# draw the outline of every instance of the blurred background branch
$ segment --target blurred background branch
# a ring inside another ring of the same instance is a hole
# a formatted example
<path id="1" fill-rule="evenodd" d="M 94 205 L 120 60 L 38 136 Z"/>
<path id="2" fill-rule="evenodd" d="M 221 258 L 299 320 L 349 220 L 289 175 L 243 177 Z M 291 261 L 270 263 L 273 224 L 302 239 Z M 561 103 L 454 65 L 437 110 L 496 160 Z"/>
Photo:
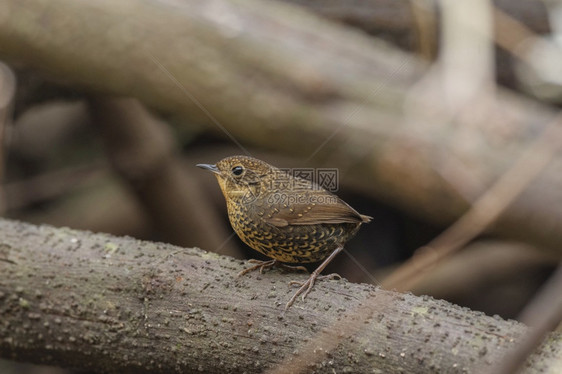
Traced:
<path id="1" fill-rule="evenodd" d="M 9 1 L 2 3 L 2 14 L 12 14 L 0 23 L 0 52 L 4 57 L 33 67 L 51 76 L 64 76 L 66 81 L 104 91 L 137 96 L 149 105 L 167 110 L 190 124 L 207 124 L 212 131 L 222 133 L 178 86 L 179 81 L 241 143 L 307 157 L 311 150 L 324 144 L 309 162 L 317 166 L 330 165 L 340 168 L 350 184 L 358 190 L 439 224 L 450 222 L 466 210 L 469 205 L 455 186 L 463 181 L 451 180 L 450 168 L 477 187 L 476 194 L 482 193 L 526 147 L 553 116 L 552 110 L 499 89 L 495 103 L 475 102 L 470 109 L 473 118 L 463 118 L 463 126 L 452 126 L 441 117 L 436 106 L 441 94 L 421 93 L 410 86 L 422 77 L 424 65 L 414 58 L 352 31 L 340 28 L 278 3 L 242 2 L 233 8 L 228 1 L 217 1 L 205 5 L 194 2 L 141 2 L 129 0 L 115 4 L 101 0 L 91 4 L 36 0 L 25 2 Z M 495 231 L 512 238 L 522 239 L 559 251 L 562 216 L 560 180 L 557 171 L 562 158 L 557 157 L 552 164 L 505 213 L 495 227 Z M 226 19 L 209 16 L 210 4 L 229 13 Z M 150 59 L 155 55 L 175 80 Z M 69 20 L 64 29 L 59 28 L 58 17 Z M 73 38 L 72 27 L 81 31 L 82 39 Z M 129 21 L 121 19 L 123 10 L 133 15 Z M 94 32 L 118 24 L 107 33 Z M 26 12 L 30 6 L 38 11 Z M 139 48 L 122 48 L 133 44 Z M 404 102 L 408 115 L 404 119 Z"/>
<path id="2" fill-rule="evenodd" d="M 181 164 L 176 156 L 173 138 L 168 126 L 153 117 L 135 99 L 93 98 L 90 102 L 90 110 L 106 146 L 108 156 L 115 170 L 128 184 L 149 216 L 153 219 L 156 227 L 169 240 L 182 246 L 195 245 L 201 248 L 215 249 L 215 252 L 236 257 L 243 257 L 228 239 L 232 231 L 226 227 L 204 192 Z"/>
<path id="3" fill-rule="evenodd" d="M 2 63 L 0 63 L 0 182 L 4 182 L 6 164 L 4 147 L 7 143 L 6 139 L 7 129 L 11 121 L 16 85 L 15 75 L 9 67 Z M 5 192 L 2 185 L 0 188 L 0 215 L 4 214 L 6 209 Z"/>
<path id="4" fill-rule="evenodd" d="M 9 64 L 0 77 L 2 153 L 0 163 L 5 215 L 34 223 L 47 223 L 202 248 L 240 258 L 254 256 L 231 232 L 216 180 L 194 168 L 195 163 L 213 163 L 230 154 L 249 154 L 281 167 L 338 168 L 339 195 L 359 210 L 374 217 L 373 224 L 359 233 L 328 271 L 338 272 L 353 282 L 393 281 L 403 272 L 393 273 L 403 263 L 421 277 L 400 288 L 445 299 L 486 313 L 522 319 L 521 312 L 550 277 L 562 255 L 562 155 L 558 150 L 558 124 L 547 130 L 558 115 L 562 101 L 560 24 L 560 5 L 555 1 L 521 0 L 472 1 L 396 0 L 208 0 L 136 0 L 79 2 L 68 0 L 5 0 L 0 3 L 0 58 Z M 341 338 L 321 333 L 307 337 L 300 354 L 289 355 L 295 364 L 276 366 L 276 370 L 307 368 L 306 353 L 323 358 L 315 346 L 333 347 Z M 330 327 L 352 337 L 354 323 L 373 315 L 369 305 Z M 415 252 L 429 246 L 445 248 L 438 257 L 433 250 Z M 555 306 L 546 306 L 547 312 L 559 318 Z M 420 268 L 425 261 L 434 267 Z"/>

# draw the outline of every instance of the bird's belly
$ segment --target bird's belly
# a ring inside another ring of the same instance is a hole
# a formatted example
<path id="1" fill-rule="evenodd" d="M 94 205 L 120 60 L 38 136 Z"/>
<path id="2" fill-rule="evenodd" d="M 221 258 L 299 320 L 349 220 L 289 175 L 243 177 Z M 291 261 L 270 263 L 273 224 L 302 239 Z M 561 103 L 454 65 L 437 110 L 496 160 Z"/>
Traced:
<path id="1" fill-rule="evenodd" d="M 233 228 L 242 241 L 255 250 L 271 258 L 288 263 L 305 263 L 321 261 L 331 253 L 339 246 L 343 245 L 355 232 L 359 225 L 347 223 L 337 224 L 298 225 L 282 227 L 278 227 L 267 224 L 257 217 L 252 219 L 238 212 L 231 214 L 229 211 L 229 218 Z"/>

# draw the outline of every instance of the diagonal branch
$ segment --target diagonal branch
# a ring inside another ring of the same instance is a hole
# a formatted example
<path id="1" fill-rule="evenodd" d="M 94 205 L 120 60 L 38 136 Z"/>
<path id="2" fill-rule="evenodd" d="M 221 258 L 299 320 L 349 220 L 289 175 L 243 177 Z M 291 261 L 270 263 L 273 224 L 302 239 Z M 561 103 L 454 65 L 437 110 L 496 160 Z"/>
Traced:
<path id="1" fill-rule="evenodd" d="M 305 302 L 298 302 L 285 314 L 282 308 L 292 292 L 286 281 L 298 276 L 272 272 L 235 279 L 235 274 L 242 269 L 240 261 L 199 250 L 67 229 L 31 225 L 9 220 L 0 220 L 0 287 L 0 356 L 9 358 L 105 372 L 128 372 L 149 371 L 154 373 L 183 372 L 263 372 L 303 350 L 296 358 L 306 360 L 320 372 L 342 372 L 351 366 L 355 372 L 369 372 L 376 367 L 386 373 L 405 372 L 478 372 L 503 355 L 528 329 L 520 323 L 490 317 L 438 300 L 380 290 L 366 284 L 350 284 L 344 281 L 320 282 Z M 562 336 L 555 334 L 531 359 L 532 365 L 524 372 L 534 373 L 555 364 L 562 351 Z M 322 337 L 314 347 L 309 347 L 306 342 L 318 336 Z"/>

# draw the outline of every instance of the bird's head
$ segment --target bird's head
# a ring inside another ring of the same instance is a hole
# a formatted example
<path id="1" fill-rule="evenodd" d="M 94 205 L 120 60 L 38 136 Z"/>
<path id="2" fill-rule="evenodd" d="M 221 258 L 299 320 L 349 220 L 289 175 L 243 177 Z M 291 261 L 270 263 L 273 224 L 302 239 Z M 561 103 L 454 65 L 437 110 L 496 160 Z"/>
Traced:
<path id="1" fill-rule="evenodd" d="M 199 167 L 213 172 L 217 178 L 224 197 L 228 200 L 242 200 L 248 203 L 252 201 L 259 196 L 260 192 L 264 191 L 268 178 L 273 172 L 275 168 L 263 161 L 247 156 L 231 156 L 221 160 L 214 165 L 210 164 L 196 164 Z"/>

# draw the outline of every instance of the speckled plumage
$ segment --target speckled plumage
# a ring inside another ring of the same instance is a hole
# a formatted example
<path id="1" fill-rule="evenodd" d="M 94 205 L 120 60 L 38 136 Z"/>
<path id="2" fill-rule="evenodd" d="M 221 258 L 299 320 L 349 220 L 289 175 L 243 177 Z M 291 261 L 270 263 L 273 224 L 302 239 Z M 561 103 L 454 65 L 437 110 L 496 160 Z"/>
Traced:
<path id="1" fill-rule="evenodd" d="M 260 217 L 256 217 L 255 207 L 250 208 L 232 201 L 228 204 L 229 219 L 233 228 L 242 241 L 255 250 L 271 258 L 288 263 L 307 263 L 321 261 L 340 245 L 342 245 L 355 234 L 359 227 L 359 224 L 350 223 L 332 224 L 297 225 L 288 225 L 284 227 L 277 227 L 268 223 Z M 275 210 L 271 214 L 275 216 Z"/>
<path id="2" fill-rule="evenodd" d="M 357 232 L 362 223 L 369 222 L 371 218 L 360 214 L 335 195 L 309 181 L 295 177 L 286 172 L 257 159 L 246 156 L 231 156 L 220 161 L 215 165 L 201 164 L 197 166 L 213 171 L 216 176 L 227 203 L 229 220 L 236 234 L 251 248 L 275 260 L 286 263 L 305 263 L 321 261 L 342 248 L 345 243 Z M 310 289 L 319 272 L 311 278 Z M 321 271 L 326 265 L 328 261 L 317 269 Z M 265 266 L 270 266 L 275 262 L 270 262 Z"/>

